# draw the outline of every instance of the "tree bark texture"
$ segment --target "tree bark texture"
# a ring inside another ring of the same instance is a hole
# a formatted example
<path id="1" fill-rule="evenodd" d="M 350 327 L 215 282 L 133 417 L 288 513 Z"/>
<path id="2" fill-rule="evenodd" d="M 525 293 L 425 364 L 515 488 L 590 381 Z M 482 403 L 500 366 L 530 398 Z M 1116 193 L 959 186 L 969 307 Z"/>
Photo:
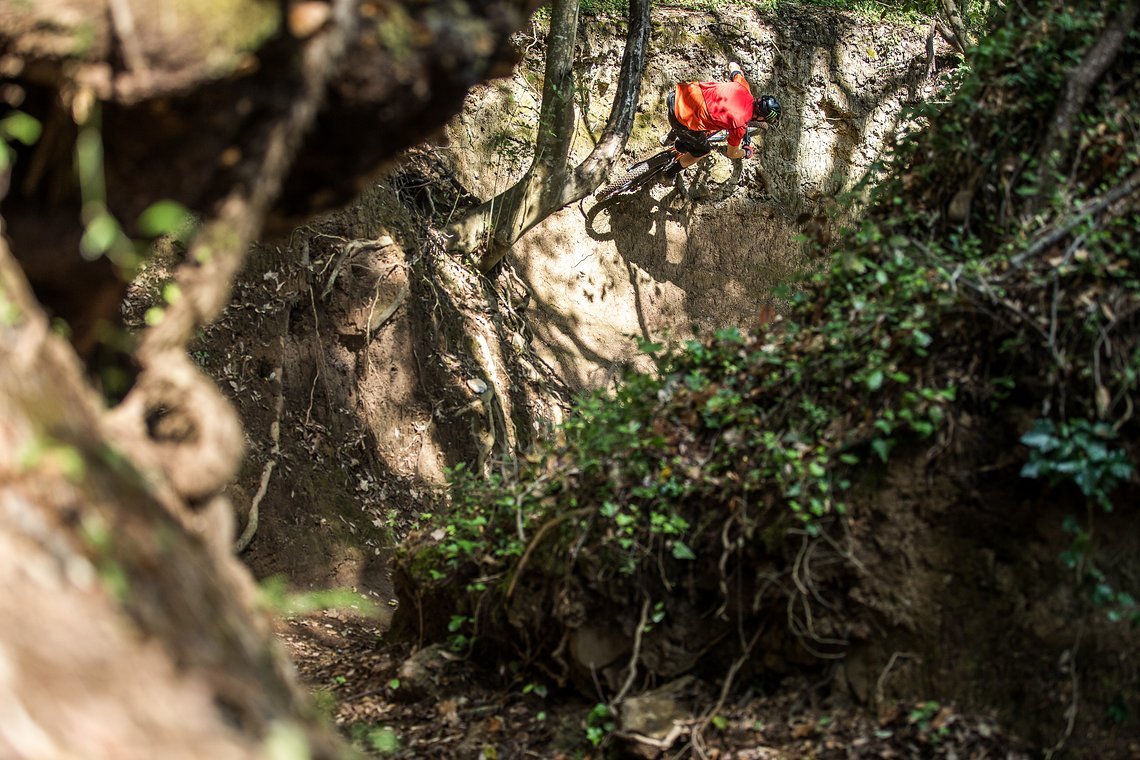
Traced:
<path id="1" fill-rule="evenodd" d="M 0 51 L 6 79 L 0 91 L 0 118 L 16 109 L 37 118 L 44 130 L 33 146 L 14 146 L 14 162 L 0 168 L 4 236 L 0 240 L 0 578 L 0 757 L 248 757 L 265 755 L 270 744 L 306 747 L 313 757 L 338 756 L 344 749 L 314 715 L 273 640 L 270 623 L 246 570 L 232 557 L 233 513 L 219 493 L 239 468 L 243 434 L 228 401 L 185 355 L 187 342 L 222 311 L 252 241 L 354 197 L 378 166 L 454 114 L 471 84 L 503 73 L 514 58 L 508 39 L 531 11 L 528 0 L 471 3 L 443 0 L 404 5 L 355 0 L 282 4 L 273 0 L 228 0 L 198 4 L 163 0 L 48 0 L 0 4 Z M 139 340 L 132 358 L 140 372 L 123 401 L 109 408 L 87 378 L 91 368 L 50 327 L 52 316 L 67 319 L 80 349 L 97 344 L 96 322 L 117 317 L 128 273 L 104 256 L 88 262 L 78 252 L 95 208 L 112 215 L 133 238 L 139 213 L 156 200 L 177 200 L 201 222 L 176 273 L 177 293 Z"/>
<path id="2" fill-rule="evenodd" d="M 944 19 L 936 20 L 936 25 L 941 35 L 964 56 L 971 42 L 967 25 L 962 17 L 955 0 L 939 0 L 938 4 Z"/>

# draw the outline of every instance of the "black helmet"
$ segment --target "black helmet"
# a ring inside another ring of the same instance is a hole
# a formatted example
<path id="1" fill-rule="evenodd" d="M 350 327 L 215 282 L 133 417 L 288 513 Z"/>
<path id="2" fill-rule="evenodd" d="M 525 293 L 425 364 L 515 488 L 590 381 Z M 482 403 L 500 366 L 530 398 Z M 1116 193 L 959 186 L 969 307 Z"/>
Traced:
<path id="1" fill-rule="evenodd" d="M 779 123 L 782 111 L 781 105 L 778 99 L 772 96 L 766 95 L 757 99 L 754 104 L 754 114 L 755 118 L 762 119 L 770 125 L 775 126 Z"/>

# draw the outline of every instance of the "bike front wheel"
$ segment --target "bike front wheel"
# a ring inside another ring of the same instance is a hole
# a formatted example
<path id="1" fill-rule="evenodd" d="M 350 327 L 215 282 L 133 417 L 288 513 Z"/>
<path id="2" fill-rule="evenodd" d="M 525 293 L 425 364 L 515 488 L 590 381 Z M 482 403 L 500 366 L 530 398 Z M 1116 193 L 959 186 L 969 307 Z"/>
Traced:
<path id="1" fill-rule="evenodd" d="M 670 150 L 658 154 L 652 158 L 634 165 L 619 174 L 594 194 L 598 202 L 602 202 L 622 193 L 629 192 L 639 189 L 669 166 L 675 159 L 676 154 Z"/>

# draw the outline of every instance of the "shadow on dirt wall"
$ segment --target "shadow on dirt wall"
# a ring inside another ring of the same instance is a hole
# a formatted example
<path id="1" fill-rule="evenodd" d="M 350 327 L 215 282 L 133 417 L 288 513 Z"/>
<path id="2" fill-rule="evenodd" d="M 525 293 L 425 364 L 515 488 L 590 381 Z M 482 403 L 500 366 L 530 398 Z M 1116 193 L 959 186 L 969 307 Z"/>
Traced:
<path id="1" fill-rule="evenodd" d="M 612 336 L 607 342 L 596 319 L 590 340 L 581 339 L 583 320 L 624 307 L 627 297 L 607 297 L 605 282 L 619 268 L 628 280 L 638 335 L 648 341 L 685 336 L 691 326 L 703 331 L 731 325 L 746 326 L 764 305 L 773 305 L 774 288 L 813 268 L 832 242 L 839 223 L 831 199 L 861 181 L 868 166 L 892 140 L 901 120 L 897 104 L 910 100 L 926 80 L 925 51 L 911 39 L 909 54 L 891 50 L 890 28 L 862 29 L 854 18 L 800 8 L 781 8 L 774 20 L 764 20 L 772 36 L 756 41 L 746 37 L 739 24 L 716 13 L 692 23 L 683 37 L 712 49 L 715 59 L 740 60 L 753 78 L 753 91 L 777 93 L 785 107 L 782 126 L 765 133 L 757 158 L 734 169 L 742 181 L 711 199 L 702 196 L 701 166 L 725 158 L 716 156 L 684 174 L 678 188 L 653 187 L 597 205 L 583 204 L 586 232 L 594 242 L 592 257 L 583 255 L 578 273 L 554 272 L 544 258 L 577 254 L 584 247 L 565 234 L 566 221 L 545 225 L 541 242 L 523 246 L 516 255 L 521 275 L 532 290 L 544 324 L 535 325 L 559 363 L 591 385 L 603 385 L 632 354 Z M 662 133 L 666 70 L 649 73 L 641 96 L 645 115 L 659 114 Z M 876 47 L 891 55 L 891 64 L 872 68 Z M 651 154 L 653 146 L 632 150 L 625 162 Z M 633 320 L 613 320 L 612 324 L 632 331 Z M 557 283 L 550 293 L 540 291 L 544 280 Z M 851 63 L 856 54 L 865 54 L 861 69 Z M 693 61 L 687 61 L 677 69 L 690 71 Z M 582 291 L 571 298 L 566 286 Z M 577 299 L 576 310 L 563 308 Z"/>
<path id="2" fill-rule="evenodd" d="M 219 357 L 207 368 L 237 405 L 247 437 L 246 463 L 230 495 L 238 513 L 239 531 L 268 471 L 260 499 L 258 529 L 242 558 L 258 578 L 281 574 L 295 587 L 347 586 L 374 592 L 385 604 L 391 598 L 387 570 L 390 547 L 423 507 L 428 488 L 420 474 L 434 475 L 441 465 L 422 451 L 451 451 L 458 462 L 472 453 L 435 423 L 435 413 L 445 397 L 436 390 L 423 346 L 432 344 L 425 303 L 431 300 L 415 284 L 406 254 L 400 244 L 399 215 L 391 204 L 365 198 L 359 205 L 295 232 L 291 239 L 256 249 L 236 285 L 230 308 L 202 339 L 201 355 Z M 359 325 L 388 304 L 395 306 L 392 318 L 367 329 Z"/>

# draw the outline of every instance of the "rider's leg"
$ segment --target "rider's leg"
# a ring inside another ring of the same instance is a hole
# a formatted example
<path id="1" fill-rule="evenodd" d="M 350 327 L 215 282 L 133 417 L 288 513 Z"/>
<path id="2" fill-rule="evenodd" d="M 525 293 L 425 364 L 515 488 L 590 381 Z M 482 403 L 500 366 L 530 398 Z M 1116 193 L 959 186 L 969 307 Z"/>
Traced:
<path id="1" fill-rule="evenodd" d="M 682 169 L 686 169 L 703 159 L 705 156 L 695 156 L 689 153 L 684 152 L 680 152 L 678 156 L 678 160 Z"/>

